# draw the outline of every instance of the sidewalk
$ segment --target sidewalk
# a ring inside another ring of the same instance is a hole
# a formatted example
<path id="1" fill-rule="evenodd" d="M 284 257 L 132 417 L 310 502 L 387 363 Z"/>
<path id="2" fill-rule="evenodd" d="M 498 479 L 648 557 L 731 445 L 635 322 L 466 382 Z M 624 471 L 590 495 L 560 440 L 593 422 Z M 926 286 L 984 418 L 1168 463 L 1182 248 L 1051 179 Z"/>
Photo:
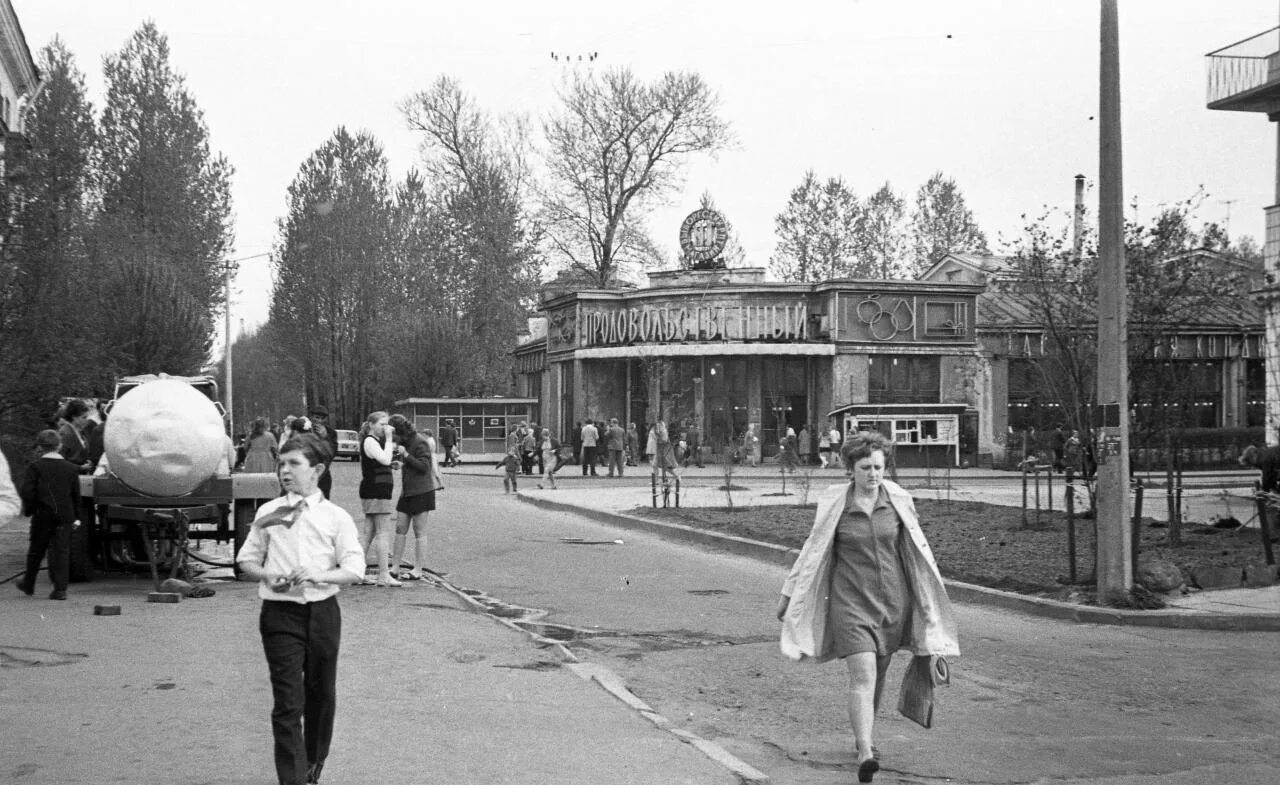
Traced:
<path id="1" fill-rule="evenodd" d="M 1113 609 L 1049 600 L 949 580 L 951 595 L 959 601 L 999 606 L 1042 616 L 1080 622 L 1223 630 L 1280 631 L 1280 586 L 1203 591 L 1166 598 L 1167 609 L 1148 611 Z M 717 548 L 789 568 L 797 552 L 778 546 L 640 518 L 628 513 L 634 508 L 653 504 L 648 467 L 632 467 L 621 483 L 603 478 L 582 478 L 578 466 L 567 466 L 557 475 L 559 489 L 538 490 L 536 477 L 521 477 L 520 499 L 543 506 L 581 513 L 607 524 L 647 531 L 670 539 Z M 982 470 L 951 471 L 949 488 L 945 471 L 899 470 L 899 482 L 919 498 L 983 501 L 1008 506 L 1022 505 L 1022 479 L 1019 473 Z M 1216 472 L 1199 475 L 1216 480 L 1213 487 L 1183 494 L 1185 519 L 1207 521 L 1210 515 L 1231 513 L 1243 520 L 1250 517 L 1252 498 L 1248 485 L 1254 473 Z M 777 495 L 782 485 L 776 466 L 735 468 L 732 479 L 745 490 L 733 492 L 733 504 L 743 506 L 803 503 L 803 476 L 787 475 L 787 496 Z M 691 467 L 682 473 L 680 507 L 725 506 L 724 473 L 714 465 L 701 469 Z M 809 477 L 811 501 L 823 487 L 843 481 L 843 471 L 815 469 Z M 1150 492 L 1144 505 L 1144 515 L 1160 520 L 1168 518 L 1163 490 Z M 1060 501 L 1063 491 L 1060 477 L 1054 477 L 1053 493 Z M 1047 507 L 1048 487 L 1042 475 L 1042 504 Z M 448 472 L 477 474 L 464 465 Z M 1236 487 L 1215 485 L 1218 478 Z M 1028 489 L 1028 498 L 1034 500 L 1034 489 Z"/>
<path id="2" fill-rule="evenodd" d="M 486 615 L 472 612 L 449 587 L 422 582 L 395 591 L 349 586 L 340 593 L 344 622 L 334 746 L 323 774 L 331 782 L 436 782 L 469 785 L 516 782 L 594 785 L 598 783 L 731 785 L 768 779 L 715 744 L 683 730 L 639 701 L 617 676 Z M 0 648 L 8 722 L 0 740 L 0 757 L 11 776 L 32 784 L 128 782 L 137 785 L 274 782 L 270 727 L 270 689 L 257 629 L 259 601 L 255 584 L 212 580 L 217 596 L 171 604 L 147 603 L 150 578 L 116 574 L 72 586 L 67 602 L 45 600 L 50 586 L 42 575 L 35 598 L 23 596 L 11 583 L 0 585 Z M 26 545 L 26 518 L 0 527 L 0 581 L 18 572 Z M 120 616 L 95 616 L 95 605 L 119 605 Z"/>

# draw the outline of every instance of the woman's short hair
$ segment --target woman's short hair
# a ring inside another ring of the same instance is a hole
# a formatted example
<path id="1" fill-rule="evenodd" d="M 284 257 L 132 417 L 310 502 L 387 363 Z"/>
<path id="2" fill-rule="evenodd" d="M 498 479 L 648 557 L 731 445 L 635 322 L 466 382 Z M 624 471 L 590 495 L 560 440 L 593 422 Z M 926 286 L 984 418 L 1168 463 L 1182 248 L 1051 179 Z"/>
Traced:
<path id="1" fill-rule="evenodd" d="M 840 447 L 840 454 L 846 466 L 851 466 L 858 461 L 870 456 L 873 452 L 880 451 L 887 457 L 892 453 L 894 443 L 887 437 L 877 431 L 855 431 L 849 435 Z"/>
<path id="2" fill-rule="evenodd" d="M 263 434 L 267 431 L 268 424 L 266 419 L 262 417 L 258 417 L 253 421 L 251 429 L 250 438 L 253 438 Z"/>
<path id="3" fill-rule="evenodd" d="M 89 412 L 89 406 L 84 400 L 76 398 L 69 401 L 66 405 L 63 418 L 69 421 L 74 419 Z"/>
<path id="4" fill-rule="evenodd" d="M 404 415 L 396 414 L 390 417 L 388 423 L 393 430 L 400 441 L 404 443 L 417 432 L 412 423 Z"/>
<path id="5" fill-rule="evenodd" d="M 301 452 L 312 466 L 327 462 L 332 459 L 331 449 L 328 443 L 311 433 L 299 433 L 294 434 L 287 439 L 279 450 L 281 456 L 291 452 Z"/>

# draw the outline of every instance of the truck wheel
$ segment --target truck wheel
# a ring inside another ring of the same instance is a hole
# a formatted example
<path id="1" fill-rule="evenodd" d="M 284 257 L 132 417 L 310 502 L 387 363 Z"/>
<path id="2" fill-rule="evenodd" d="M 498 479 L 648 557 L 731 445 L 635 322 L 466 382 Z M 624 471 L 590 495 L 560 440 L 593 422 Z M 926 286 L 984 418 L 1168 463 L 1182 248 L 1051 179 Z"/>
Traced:
<path id="1" fill-rule="evenodd" d="M 89 535 L 88 526 L 83 523 L 71 529 L 70 540 L 69 579 L 73 582 L 84 582 L 93 580 L 95 571 L 91 550 L 91 539 Z"/>

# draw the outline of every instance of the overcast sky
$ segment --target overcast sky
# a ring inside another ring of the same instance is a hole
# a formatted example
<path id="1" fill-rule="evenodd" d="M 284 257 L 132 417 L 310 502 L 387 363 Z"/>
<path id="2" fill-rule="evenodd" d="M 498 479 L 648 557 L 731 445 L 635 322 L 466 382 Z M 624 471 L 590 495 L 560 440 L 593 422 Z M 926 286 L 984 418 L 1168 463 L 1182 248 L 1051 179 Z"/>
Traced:
<path id="1" fill-rule="evenodd" d="M 1097 180 L 1099 3 L 1095 1 L 895 0 L 762 3 L 656 1 L 626 4 L 571 0 L 475 0 L 471 2 L 292 0 L 12 0 L 33 53 L 57 35 L 75 52 L 96 109 L 102 107 L 101 57 L 119 50 L 144 19 L 153 19 L 170 41 L 172 61 L 204 113 L 214 147 L 232 162 L 237 258 L 267 253 L 272 245 L 288 187 L 302 161 L 340 126 L 371 131 L 384 144 L 393 176 L 400 177 L 417 161 L 417 137 L 407 130 L 395 104 L 443 74 L 454 76 L 487 110 L 542 115 L 555 106 L 555 91 L 566 66 L 550 54 L 599 57 L 581 68 L 628 67 L 647 80 L 673 68 L 697 71 L 718 93 L 739 142 L 733 150 L 688 166 L 685 190 L 648 220 L 657 240 L 674 253 L 680 221 L 708 190 L 739 234 L 752 266 L 766 266 L 775 243 L 773 219 L 809 167 L 822 179 L 839 175 L 862 197 L 888 182 L 907 200 L 934 171 L 955 178 L 995 250 L 1046 205 L 1069 208 L 1077 172 Z M 1207 191 L 1199 216 L 1262 241 L 1263 208 L 1274 201 L 1275 131 L 1262 115 L 1207 111 L 1204 54 L 1278 25 L 1278 0 L 1119 0 L 1126 202 L 1135 198 L 1148 210 Z M 243 260 L 232 308 L 250 327 L 265 320 L 270 279 L 267 259 Z"/>

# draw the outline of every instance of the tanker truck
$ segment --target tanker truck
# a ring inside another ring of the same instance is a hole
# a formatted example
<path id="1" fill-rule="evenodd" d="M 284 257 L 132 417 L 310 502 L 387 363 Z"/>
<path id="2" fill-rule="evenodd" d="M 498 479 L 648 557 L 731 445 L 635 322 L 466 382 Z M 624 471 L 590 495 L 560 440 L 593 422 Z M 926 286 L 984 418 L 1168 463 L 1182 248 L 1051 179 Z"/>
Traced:
<path id="1" fill-rule="evenodd" d="M 258 506 L 280 495 L 280 485 L 274 473 L 231 473 L 234 457 L 216 382 L 208 376 L 171 376 L 163 374 L 121 377 L 116 383 L 113 400 L 106 407 L 104 454 L 94 475 L 81 477 L 81 526 L 72 534 L 71 580 L 90 580 L 95 569 L 132 569 L 147 565 L 154 571 L 164 563 L 173 568 L 184 560 L 188 541 L 206 539 L 234 543 L 230 567 L 250 528 Z"/>

